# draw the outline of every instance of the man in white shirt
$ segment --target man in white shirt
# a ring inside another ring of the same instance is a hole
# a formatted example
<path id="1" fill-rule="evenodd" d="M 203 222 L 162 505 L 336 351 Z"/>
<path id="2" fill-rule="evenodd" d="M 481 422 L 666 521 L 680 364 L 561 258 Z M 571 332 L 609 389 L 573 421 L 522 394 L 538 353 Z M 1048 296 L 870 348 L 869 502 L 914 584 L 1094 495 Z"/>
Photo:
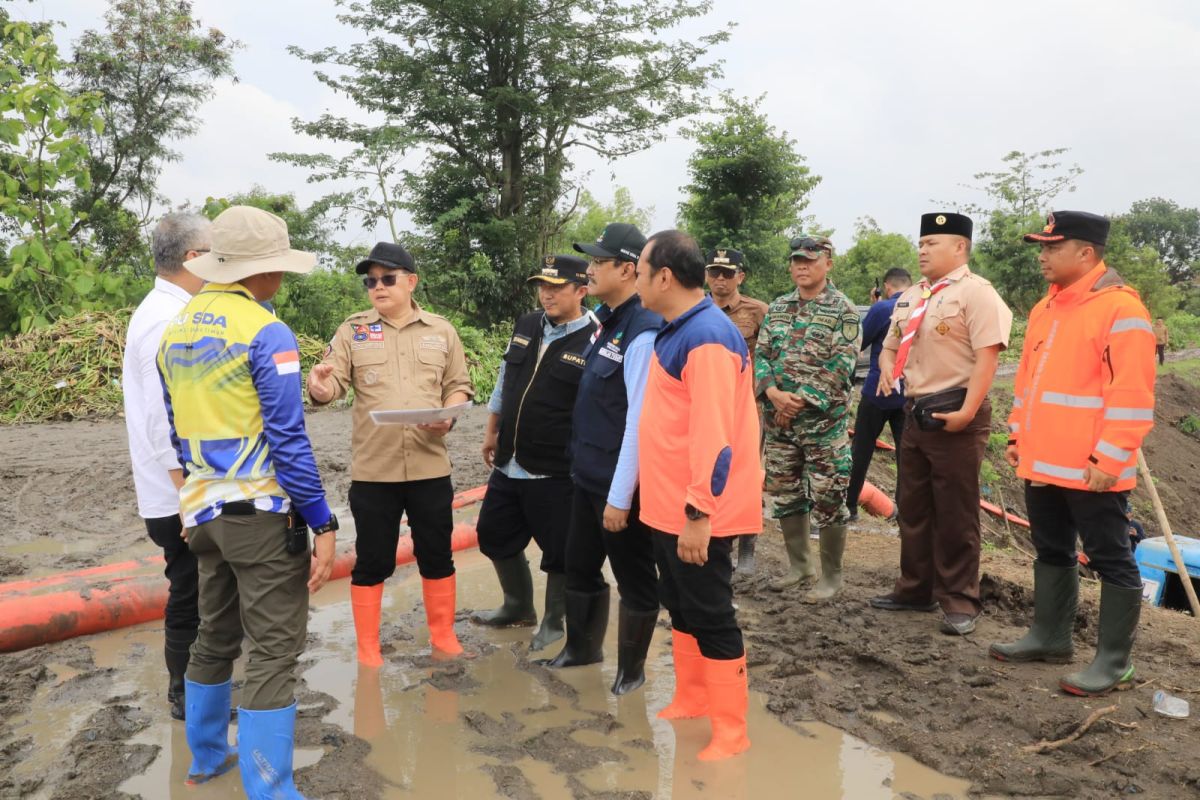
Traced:
<path id="1" fill-rule="evenodd" d="M 184 677 L 199 622 L 197 563 L 186 542 L 179 513 L 179 490 L 185 479 L 171 440 L 162 386 L 156 362 L 160 341 L 168 321 L 180 314 L 191 297 L 203 287 L 203 281 L 183 267 L 184 262 L 210 250 L 210 223 L 203 215 L 178 213 L 165 215 L 152 233 L 152 248 L 156 272 L 154 286 L 135 311 L 129 323 L 124 358 L 122 383 L 125 415 L 139 515 L 143 518 L 151 539 L 163 549 L 170 588 L 165 614 L 165 660 L 169 678 L 167 697 L 173 719 L 185 719 Z"/>

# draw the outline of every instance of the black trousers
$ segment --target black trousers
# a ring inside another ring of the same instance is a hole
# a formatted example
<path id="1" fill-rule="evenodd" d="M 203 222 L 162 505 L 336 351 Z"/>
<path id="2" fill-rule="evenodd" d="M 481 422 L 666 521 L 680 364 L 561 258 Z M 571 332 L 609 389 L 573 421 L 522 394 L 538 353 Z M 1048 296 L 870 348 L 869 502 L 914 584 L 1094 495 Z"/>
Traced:
<path id="1" fill-rule="evenodd" d="M 574 485 L 569 477 L 550 477 L 530 479 L 512 479 L 495 468 L 491 474 L 477 523 L 479 550 L 494 561 L 513 557 L 523 552 L 531 540 L 535 540 L 542 552 L 540 570 L 550 573 L 563 573 L 565 569 L 565 555 L 567 532 L 571 518 L 571 504 Z"/>
<path id="2" fill-rule="evenodd" d="M 566 540 L 565 561 L 568 590 L 587 593 L 597 593 L 607 586 L 601 571 L 605 558 L 609 559 L 622 603 L 631 611 L 649 613 L 658 611 L 657 578 L 652 537 L 649 528 L 640 522 L 638 496 L 634 495 L 627 528 L 615 534 L 605 530 L 602 521 L 607 497 L 594 494 L 576 486 L 574 490 L 571 521 Z"/>
<path id="3" fill-rule="evenodd" d="M 381 583 L 394 573 L 402 516 L 407 513 L 418 569 L 422 578 L 434 580 L 448 577 L 455 572 L 451 549 L 453 486 L 450 476 L 439 478 L 401 482 L 378 482 L 352 481 L 349 493 L 349 504 L 355 522 L 357 559 L 351 575 L 353 585 L 370 586 Z"/>
<path id="4" fill-rule="evenodd" d="M 847 493 L 847 505 L 852 515 L 857 513 L 859 497 L 876 447 L 876 442 L 886 423 L 890 426 L 896 448 L 897 474 L 899 474 L 900 447 L 904 428 L 905 413 L 903 407 L 892 409 L 882 409 L 866 398 L 862 398 L 859 403 L 855 423 L 854 435 L 852 441 L 852 468 Z"/>
<path id="5" fill-rule="evenodd" d="M 172 640 L 185 646 L 194 640 L 199 623 L 198 599 L 199 595 L 197 562 L 186 541 L 181 538 L 182 522 L 178 514 L 172 516 L 144 520 L 150 539 L 163 550 L 166 565 L 163 573 L 169 581 L 168 599 L 165 609 L 165 628 Z"/>
<path id="6" fill-rule="evenodd" d="M 1073 567 L 1077 564 L 1076 545 L 1077 538 L 1081 539 L 1091 567 L 1105 583 L 1124 588 L 1141 588 L 1142 580 L 1130 545 L 1129 524 L 1124 511 L 1128 492 L 1092 492 L 1049 485 L 1035 487 L 1027 480 L 1025 494 L 1033 542 L 1039 560 L 1053 566 Z"/>
<path id="7" fill-rule="evenodd" d="M 1160 366 L 1164 364 L 1165 360 L 1165 345 L 1156 345 L 1156 355 Z"/>
<path id="8" fill-rule="evenodd" d="M 744 655 L 744 643 L 733 606 L 732 577 L 732 544 L 736 537 L 714 537 L 710 539 L 707 562 L 702 566 L 685 563 L 677 556 L 678 536 L 652 529 L 655 557 L 659 570 L 659 599 L 670 615 L 673 628 L 696 637 L 702 656 L 716 660 L 732 660 Z"/>

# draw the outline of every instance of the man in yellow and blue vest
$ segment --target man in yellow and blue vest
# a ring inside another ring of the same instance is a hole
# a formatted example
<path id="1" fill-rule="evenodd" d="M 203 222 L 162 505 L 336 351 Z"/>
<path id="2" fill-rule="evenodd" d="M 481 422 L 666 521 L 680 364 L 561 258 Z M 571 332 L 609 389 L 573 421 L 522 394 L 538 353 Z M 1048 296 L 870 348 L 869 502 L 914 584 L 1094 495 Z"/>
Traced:
<path id="1" fill-rule="evenodd" d="M 260 209 L 235 205 L 218 215 L 212 227 L 212 251 L 186 262 L 187 269 L 208 283 L 165 328 L 158 358 L 172 440 L 186 475 L 179 499 L 188 542 L 198 564 L 200 625 L 186 672 L 186 735 L 193 757 L 187 783 L 202 783 L 226 772 L 240 762 L 243 785 L 249 798 L 300 798 L 291 775 L 296 710 L 294 668 L 305 645 L 309 594 L 324 585 L 331 572 L 338 524 L 327 503 L 304 422 L 298 347 L 294 333 L 264 305 L 279 290 L 284 272 L 308 273 L 317 262 L 312 254 L 291 250 L 285 221 Z M 245 637 L 250 647 L 238 718 L 237 751 L 227 744 L 232 667 Z M 316 542 L 310 559 L 307 526 L 313 527 Z"/>

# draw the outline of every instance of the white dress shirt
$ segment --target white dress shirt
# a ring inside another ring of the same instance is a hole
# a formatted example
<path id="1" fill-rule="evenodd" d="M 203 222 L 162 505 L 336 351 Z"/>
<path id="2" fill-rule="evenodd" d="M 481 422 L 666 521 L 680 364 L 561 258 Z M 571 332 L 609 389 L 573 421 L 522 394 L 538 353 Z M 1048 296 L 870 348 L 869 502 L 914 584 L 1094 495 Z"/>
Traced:
<path id="1" fill-rule="evenodd" d="M 128 327 L 124 357 L 122 383 L 125 416 L 139 516 L 146 519 L 169 517 L 179 513 L 179 494 L 167 472 L 181 467 L 170 439 L 163 390 L 157 367 L 158 350 L 167 323 L 181 312 L 191 297 L 183 288 L 156 276 L 153 288 L 134 312 Z"/>

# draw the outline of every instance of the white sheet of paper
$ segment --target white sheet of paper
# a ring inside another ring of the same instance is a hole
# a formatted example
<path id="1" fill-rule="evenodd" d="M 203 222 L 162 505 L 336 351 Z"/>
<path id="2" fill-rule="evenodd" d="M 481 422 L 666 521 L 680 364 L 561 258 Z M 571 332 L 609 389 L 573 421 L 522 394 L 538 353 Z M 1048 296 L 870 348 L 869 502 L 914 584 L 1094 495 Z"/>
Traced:
<path id="1" fill-rule="evenodd" d="M 378 425 L 409 425 L 432 424 L 456 418 L 470 408 L 472 404 L 470 401 L 443 408 L 435 408 L 404 410 L 371 411 L 370 415 L 374 423 Z"/>

